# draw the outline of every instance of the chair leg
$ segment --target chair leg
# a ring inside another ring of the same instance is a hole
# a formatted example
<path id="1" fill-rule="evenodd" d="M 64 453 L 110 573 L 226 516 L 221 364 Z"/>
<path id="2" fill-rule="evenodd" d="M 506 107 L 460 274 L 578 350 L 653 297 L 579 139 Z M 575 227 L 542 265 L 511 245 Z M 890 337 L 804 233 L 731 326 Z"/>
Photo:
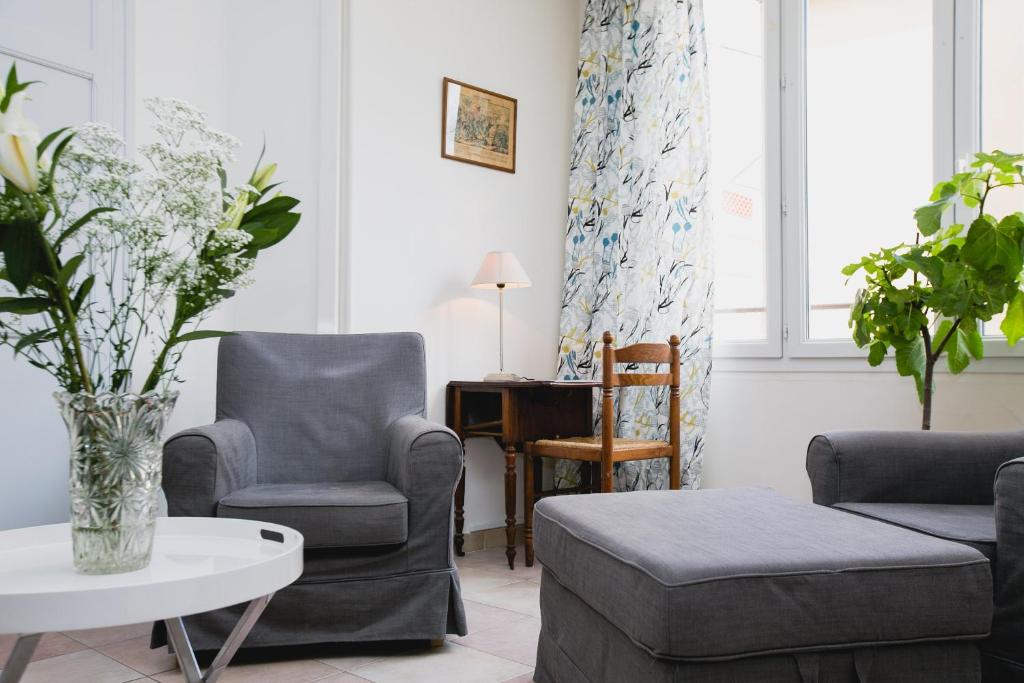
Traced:
<path id="1" fill-rule="evenodd" d="M 611 460 L 603 458 L 600 463 L 601 489 L 601 493 L 614 492 L 613 470 L 614 466 Z"/>
<path id="2" fill-rule="evenodd" d="M 675 490 L 679 490 L 681 487 L 681 459 L 679 453 L 674 453 L 670 458 L 670 489 Z"/>
<path id="3" fill-rule="evenodd" d="M 535 500 L 535 484 L 534 457 L 532 453 L 532 442 L 524 445 L 524 482 L 523 493 L 524 501 L 523 505 L 524 517 L 524 540 L 525 562 L 526 566 L 533 566 L 534 560 L 533 537 L 533 508 Z"/>

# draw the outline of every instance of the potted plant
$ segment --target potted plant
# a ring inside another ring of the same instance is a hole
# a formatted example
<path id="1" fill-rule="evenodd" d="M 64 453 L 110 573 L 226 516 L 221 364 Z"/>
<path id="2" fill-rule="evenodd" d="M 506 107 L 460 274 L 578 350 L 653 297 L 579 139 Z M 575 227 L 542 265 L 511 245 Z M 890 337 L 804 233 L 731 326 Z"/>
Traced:
<path id="1" fill-rule="evenodd" d="M 175 402 L 175 369 L 188 342 L 227 334 L 198 328 L 212 308 L 249 283 L 258 252 L 281 242 L 299 222 L 296 199 L 271 192 L 275 165 L 259 165 L 243 185 L 228 185 L 225 169 L 239 142 L 209 127 L 202 112 L 173 98 L 145 101 L 155 120 L 156 141 L 139 148 L 136 161 L 126 154 L 124 141 L 106 125 L 90 123 L 40 136 L 35 125 L 22 115 L 28 83 L 19 81 L 13 65 L 0 89 L 0 291 L 0 345 L 11 346 L 15 355 L 53 376 L 62 390 L 56 396 L 71 437 L 71 521 L 75 567 L 84 573 L 113 573 L 145 567 L 150 558 L 161 473 L 162 430 Z"/>
<path id="2" fill-rule="evenodd" d="M 848 277 L 863 269 L 866 283 L 857 293 L 849 321 L 856 345 L 869 348 L 868 361 L 873 366 L 879 365 L 892 348 L 900 376 L 914 376 L 923 410 L 922 429 L 930 430 L 935 367 L 944 354 L 950 373 L 959 374 L 985 353 L 978 321 L 990 321 L 995 315 L 1006 312 L 1000 327 L 1012 347 L 1024 334 L 1024 292 L 1020 291 L 1024 262 L 1024 214 L 1018 212 L 1000 218 L 985 211 L 990 194 L 1024 185 L 1024 156 L 997 151 L 976 154 L 972 162 L 962 164 L 961 172 L 936 186 L 928 203 L 913 212 L 918 230 L 913 244 L 904 243 L 874 252 L 842 270 Z M 943 226 L 943 215 L 958 202 L 976 215 L 967 227 L 960 222 Z"/>

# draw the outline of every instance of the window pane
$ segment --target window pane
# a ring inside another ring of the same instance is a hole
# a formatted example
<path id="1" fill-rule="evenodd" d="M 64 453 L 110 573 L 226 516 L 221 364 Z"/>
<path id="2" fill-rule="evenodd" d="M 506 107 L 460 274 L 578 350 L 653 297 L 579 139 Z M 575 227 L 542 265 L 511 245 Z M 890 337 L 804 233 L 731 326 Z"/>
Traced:
<path id="1" fill-rule="evenodd" d="M 981 62 L 981 147 L 984 152 L 999 149 L 1012 153 L 1024 152 L 1024 81 L 1020 69 L 1024 59 L 1024 42 L 1020 38 L 1020 30 L 1024 23 L 1024 3 L 1019 0 L 982 0 Z M 1020 188 L 1001 188 L 992 192 L 986 202 L 986 212 L 999 217 L 1024 210 L 1024 191 Z M 992 336 L 1002 336 L 999 326 L 1002 320 L 1002 314 L 984 325 L 984 334 Z"/>
<path id="2" fill-rule="evenodd" d="M 809 339 L 849 339 L 848 308 L 863 281 L 856 277 L 847 284 L 840 268 L 872 250 L 914 239 L 913 208 L 926 202 L 933 185 L 933 113 L 932 0 L 889 0 L 879 3 L 856 0 L 807 0 L 806 98 L 807 102 L 807 187 Z"/>
<path id="3" fill-rule="evenodd" d="M 705 3 L 710 75 L 711 167 L 711 183 L 714 200 L 715 264 L 715 339 L 722 341 L 758 341 L 767 338 L 766 311 L 764 181 L 765 108 L 764 103 L 763 9 L 761 0 L 732 0 Z"/>

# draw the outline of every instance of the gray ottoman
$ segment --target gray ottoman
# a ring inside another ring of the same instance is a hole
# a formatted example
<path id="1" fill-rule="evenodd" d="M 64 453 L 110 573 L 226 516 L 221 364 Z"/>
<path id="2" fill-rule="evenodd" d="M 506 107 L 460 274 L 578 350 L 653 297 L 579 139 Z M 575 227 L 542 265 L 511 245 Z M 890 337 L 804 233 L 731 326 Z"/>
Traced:
<path id="1" fill-rule="evenodd" d="M 616 681 L 807 683 L 971 683 L 981 679 L 976 641 L 988 634 L 992 616 L 991 576 L 987 558 L 972 548 L 820 506 L 792 501 L 763 488 L 695 491 L 658 491 L 546 498 L 535 506 L 535 554 L 544 567 L 541 590 L 542 625 L 535 678 L 541 683 Z"/>

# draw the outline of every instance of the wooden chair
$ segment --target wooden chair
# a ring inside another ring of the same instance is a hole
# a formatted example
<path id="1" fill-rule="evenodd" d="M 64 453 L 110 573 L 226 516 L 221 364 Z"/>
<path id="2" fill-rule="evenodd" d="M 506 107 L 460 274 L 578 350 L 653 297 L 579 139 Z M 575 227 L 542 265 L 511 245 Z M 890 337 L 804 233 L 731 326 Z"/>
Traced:
<path id="1" fill-rule="evenodd" d="M 618 349 L 613 348 L 613 335 L 606 330 L 603 335 L 602 376 L 602 435 L 537 440 L 524 445 L 525 465 L 524 500 L 526 565 L 533 566 L 533 506 L 537 499 L 558 493 L 557 491 L 541 492 L 534 488 L 539 475 L 541 458 L 556 458 L 586 463 L 593 474 L 599 468 L 598 484 L 591 483 L 590 491 L 612 492 L 614 464 L 620 462 L 668 457 L 670 461 L 670 489 L 680 489 L 680 339 L 674 334 L 668 344 L 640 343 Z M 666 386 L 670 386 L 669 413 L 669 441 L 621 438 L 614 436 L 614 402 L 613 391 L 617 388 L 632 386 Z M 670 371 L 666 373 L 615 372 L 616 364 L 668 364 Z"/>

